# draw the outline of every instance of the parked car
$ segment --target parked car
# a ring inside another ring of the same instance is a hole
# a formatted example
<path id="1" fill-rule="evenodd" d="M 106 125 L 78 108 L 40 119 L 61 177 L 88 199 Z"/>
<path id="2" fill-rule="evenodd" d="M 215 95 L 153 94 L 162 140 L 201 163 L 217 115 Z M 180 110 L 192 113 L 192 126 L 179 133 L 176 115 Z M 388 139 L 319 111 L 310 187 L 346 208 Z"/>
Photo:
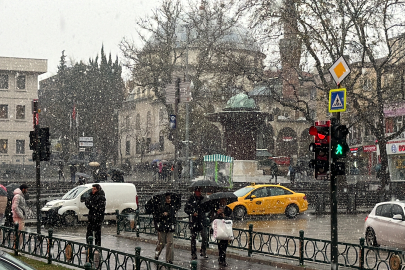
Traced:
<path id="1" fill-rule="evenodd" d="M 405 243 L 403 240 L 405 236 L 405 217 L 404 213 L 405 201 L 390 201 L 386 202 L 377 203 L 365 220 L 364 231 L 365 238 L 367 246 L 377 246 L 382 245 L 396 248 L 405 249 Z"/>
<path id="2" fill-rule="evenodd" d="M 14 257 L 6 252 L 2 251 L 0 251 L 0 269 L 15 270 L 34 270 L 36 269 L 23 262 Z"/>
<path id="3" fill-rule="evenodd" d="M 253 183 L 234 192 L 235 195 L 239 197 L 237 201 L 228 205 L 233 211 L 234 218 L 238 219 L 242 219 L 247 215 L 260 215 L 279 214 L 283 214 L 292 219 L 309 208 L 305 193 L 297 193 L 283 186 L 279 185 L 262 184 L 258 185 Z"/>
<path id="4" fill-rule="evenodd" d="M 42 223 L 47 224 L 51 224 L 60 223 L 68 226 L 72 226 L 76 225 L 77 221 L 87 221 L 88 210 L 84 203 L 90 194 L 93 183 L 78 186 L 69 191 L 59 200 L 54 200 L 47 203 L 41 210 Z M 99 183 L 105 193 L 106 201 L 105 220 L 116 220 L 116 216 L 115 211 L 119 209 L 119 213 L 128 213 L 133 212 L 137 209 L 138 199 L 136 188 L 134 184 L 130 183 Z"/>

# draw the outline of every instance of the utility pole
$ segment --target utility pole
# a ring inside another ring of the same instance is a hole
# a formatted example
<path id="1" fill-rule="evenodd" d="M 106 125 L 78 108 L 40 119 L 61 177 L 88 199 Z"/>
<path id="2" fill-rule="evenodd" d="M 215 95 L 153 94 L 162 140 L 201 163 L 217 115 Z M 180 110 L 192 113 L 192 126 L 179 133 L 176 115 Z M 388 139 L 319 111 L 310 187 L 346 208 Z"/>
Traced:
<path id="1" fill-rule="evenodd" d="M 40 208 L 40 163 L 41 155 L 40 157 L 41 149 L 40 127 L 39 124 L 39 104 L 38 99 L 34 99 L 32 103 L 33 121 L 35 137 L 35 148 L 33 154 L 33 158 L 35 159 L 36 167 L 36 200 L 37 222 L 37 233 L 40 234 L 41 232 Z"/>
<path id="2" fill-rule="evenodd" d="M 186 150 L 185 157 L 186 165 L 185 170 L 185 178 L 186 180 L 190 180 L 190 171 L 189 152 L 189 103 L 187 100 L 186 105 L 186 123 L 185 134 Z M 185 61 L 186 74 L 185 79 L 187 83 L 189 82 L 188 63 L 188 53 L 189 33 L 189 27 L 187 24 L 186 26 L 187 41 L 186 44 L 186 57 Z"/>
<path id="3" fill-rule="evenodd" d="M 178 107 L 180 95 L 180 85 L 181 79 L 179 78 L 176 79 L 175 88 L 175 97 L 174 108 L 174 112 L 176 119 L 175 127 L 173 133 L 174 131 L 174 144 L 175 148 L 174 163 L 175 164 L 174 177 L 175 180 L 178 180 L 179 177 L 177 168 L 178 164 L 177 165 L 178 155 L 178 147 L 179 137 L 178 139 L 179 133 L 177 127 L 177 123 Z"/>

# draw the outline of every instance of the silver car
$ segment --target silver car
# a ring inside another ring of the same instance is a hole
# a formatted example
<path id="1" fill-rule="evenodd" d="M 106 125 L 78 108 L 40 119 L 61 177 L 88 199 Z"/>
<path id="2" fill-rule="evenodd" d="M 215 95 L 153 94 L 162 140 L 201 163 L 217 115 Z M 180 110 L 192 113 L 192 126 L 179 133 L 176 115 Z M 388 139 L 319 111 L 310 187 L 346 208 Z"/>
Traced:
<path id="1" fill-rule="evenodd" d="M 364 230 L 365 239 L 368 246 L 377 246 L 382 245 L 396 248 L 405 249 L 405 217 L 404 213 L 405 205 L 405 201 L 390 201 L 376 204 L 375 206 L 368 216 L 365 221 Z"/>

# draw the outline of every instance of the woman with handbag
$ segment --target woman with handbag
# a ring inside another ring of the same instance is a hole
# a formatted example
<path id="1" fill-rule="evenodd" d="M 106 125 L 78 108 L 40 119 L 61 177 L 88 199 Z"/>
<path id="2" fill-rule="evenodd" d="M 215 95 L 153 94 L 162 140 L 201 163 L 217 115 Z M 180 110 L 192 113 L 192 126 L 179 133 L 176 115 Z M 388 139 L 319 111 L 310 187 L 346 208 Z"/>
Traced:
<path id="1" fill-rule="evenodd" d="M 215 220 L 216 219 L 230 219 L 231 213 L 232 215 L 232 211 L 227 205 L 227 200 L 228 199 L 224 198 L 220 200 L 218 204 L 216 204 L 214 208 L 211 212 L 211 222 Z M 220 266 L 224 266 L 225 267 L 229 265 L 226 262 L 226 251 L 228 244 L 228 240 L 217 240 L 218 242 L 219 260 L 218 258 L 219 264 Z"/>

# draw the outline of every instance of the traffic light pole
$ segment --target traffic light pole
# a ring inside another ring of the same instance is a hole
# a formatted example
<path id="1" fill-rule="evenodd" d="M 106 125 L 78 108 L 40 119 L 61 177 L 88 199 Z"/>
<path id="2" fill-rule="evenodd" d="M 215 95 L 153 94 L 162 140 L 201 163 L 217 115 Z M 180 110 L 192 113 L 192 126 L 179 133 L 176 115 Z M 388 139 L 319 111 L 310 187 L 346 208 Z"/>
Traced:
<path id="1" fill-rule="evenodd" d="M 36 150 L 35 148 L 36 154 L 36 160 L 35 158 L 36 166 L 36 202 L 37 222 L 37 233 L 40 234 L 41 232 L 40 208 L 40 155 L 41 151 L 40 134 L 40 127 L 35 120 L 34 124 L 36 145 Z"/>
<path id="2" fill-rule="evenodd" d="M 337 212 L 337 190 L 338 192 L 337 183 L 337 176 L 334 169 L 335 164 L 338 160 L 338 158 L 332 158 L 331 153 L 330 155 L 332 163 L 330 167 L 330 195 L 331 201 L 330 199 L 331 217 L 331 270 L 338 270 L 338 245 Z M 340 123 L 340 112 L 336 113 L 336 118 L 331 119 L 331 132 L 333 126 Z M 331 145 L 329 148 L 331 152 Z"/>

